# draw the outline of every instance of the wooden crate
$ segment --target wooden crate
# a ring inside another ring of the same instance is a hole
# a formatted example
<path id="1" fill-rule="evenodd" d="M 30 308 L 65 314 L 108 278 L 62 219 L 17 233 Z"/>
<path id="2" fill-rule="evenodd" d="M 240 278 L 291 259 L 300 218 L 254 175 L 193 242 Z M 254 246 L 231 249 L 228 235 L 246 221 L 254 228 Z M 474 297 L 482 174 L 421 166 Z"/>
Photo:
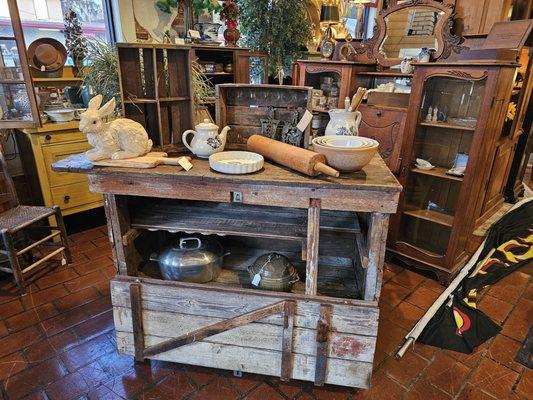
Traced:
<path id="1" fill-rule="evenodd" d="M 134 277 L 117 276 L 111 282 L 111 290 L 118 350 L 123 354 L 136 355 L 138 360 L 146 358 L 252 373 L 323 383 L 365 388 L 369 387 L 378 326 L 378 306 L 373 302 L 318 297 L 314 298 L 287 293 L 241 290 L 197 284 L 189 284 Z M 202 341 L 196 341 L 190 334 L 197 332 L 196 339 L 201 340 L 201 330 L 218 324 L 221 333 L 213 332 Z M 154 346 L 170 340 L 177 342 L 184 338 L 182 344 L 154 354 L 148 354 L 161 349 Z M 240 318 L 246 322 L 229 329 Z M 318 333 L 324 325 L 327 338 Z"/>
<path id="2" fill-rule="evenodd" d="M 181 135 L 185 130 L 193 128 L 192 99 L 192 91 L 190 75 L 190 48 L 171 45 L 137 44 L 133 43 L 118 43 L 117 48 L 119 67 L 119 73 L 124 117 L 133 119 L 144 126 L 156 146 L 167 149 L 171 144 L 179 150 L 183 150 Z"/>
<path id="3" fill-rule="evenodd" d="M 265 85 L 233 84 L 221 84 L 216 86 L 216 120 L 219 127 L 230 126 L 231 130 L 228 134 L 227 148 L 245 148 L 247 139 L 252 135 L 261 133 L 261 119 L 268 118 L 270 106 L 275 110 L 274 118 L 281 121 L 278 127 L 278 140 L 284 122 L 291 122 L 294 111 L 298 112 L 298 121 L 302 118 L 306 110 L 311 111 L 312 87 Z M 310 123 L 304 133 L 300 148 L 309 146 Z"/>

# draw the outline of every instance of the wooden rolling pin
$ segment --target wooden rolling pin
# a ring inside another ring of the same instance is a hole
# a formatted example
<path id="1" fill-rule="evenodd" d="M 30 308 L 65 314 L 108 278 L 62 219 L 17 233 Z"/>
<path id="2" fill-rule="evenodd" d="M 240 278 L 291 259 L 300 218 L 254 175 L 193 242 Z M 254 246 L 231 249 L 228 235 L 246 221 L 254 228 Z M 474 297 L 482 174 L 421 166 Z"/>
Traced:
<path id="1" fill-rule="evenodd" d="M 340 172 L 326 165 L 326 159 L 324 155 L 281 142 L 259 135 L 252 135 L 248 140 L 247 147 L 250 151 L 258 153 L 271 160 L 277 163 L 310 176 L 315 176 L 321 173 L 334 177 L 338 177 Z"/>

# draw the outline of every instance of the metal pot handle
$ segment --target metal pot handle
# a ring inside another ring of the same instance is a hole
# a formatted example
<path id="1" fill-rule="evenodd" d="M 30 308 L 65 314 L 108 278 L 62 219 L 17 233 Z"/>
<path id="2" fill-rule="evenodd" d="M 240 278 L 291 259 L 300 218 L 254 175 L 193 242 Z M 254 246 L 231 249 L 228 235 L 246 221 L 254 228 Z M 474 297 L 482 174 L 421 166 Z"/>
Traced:
<path id="1" fill-rule="evenodd" d="M 202 245 L 202 243 L 200 239 L 196 237 L 187 237 L 189 238 L 184 238 L 180 239 L 179 244 L 180 249 L 191 249 L 195 250 L 200 248 Z M 187 247 L 185 246 L 187 242 L 191 242 L 189 241 L 195 241 L 197 242 L 197 246 L 195 247 Z"/>

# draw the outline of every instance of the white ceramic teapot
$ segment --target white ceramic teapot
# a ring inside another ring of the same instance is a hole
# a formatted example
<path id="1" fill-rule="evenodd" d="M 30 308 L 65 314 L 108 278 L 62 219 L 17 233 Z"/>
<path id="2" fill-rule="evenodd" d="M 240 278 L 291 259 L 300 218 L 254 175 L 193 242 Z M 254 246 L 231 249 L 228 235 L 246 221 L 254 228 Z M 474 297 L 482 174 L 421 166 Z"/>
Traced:
<path id="1" fill-rule="evenodd" d="M 329 111 L 330 119 L 325 131 L 325 135 L 328 136 L 334 135 L 341 136 L 358 136 L 358 129 L 361 122 L 362 116 L 361 112 L 357 111 L 352 112 L 339 109 L 334 109 Z"/>
<path id="2" fill-rule="evenodd" d="M 230 127 L 226 126 L 219 135 L 218 131 L 219 127 L 205 118 L 204 122 L 199 124 L 194 128 L 197 130 L 188 130 L 183 133 L 182 138 L 183 143 L 192 153 L 201 158 L 207 158 L 211 155 L 223 151 L 226 143 L 227 133 L 230 129 Z M 190 133 L 194 135 L 190 143 L 188 143 L 187 138 Z"/>

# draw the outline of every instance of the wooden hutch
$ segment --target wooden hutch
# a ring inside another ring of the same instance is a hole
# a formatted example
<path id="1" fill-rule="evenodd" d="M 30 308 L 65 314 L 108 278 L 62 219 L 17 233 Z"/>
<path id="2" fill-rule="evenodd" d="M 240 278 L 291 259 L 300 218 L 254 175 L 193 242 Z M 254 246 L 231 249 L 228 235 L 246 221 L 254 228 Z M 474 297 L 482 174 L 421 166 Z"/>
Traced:
<path id="1" fill-rule="evenodd" d="M 527 79 L 523 85 L 525 92 L 515 81 L 518 64 L 515 60 L 457 61 L 460 57 L 467 56 L 469 48 L 450 32 L 454 24 L 454 1 L 413 0 L 404 2 L 390 1 L 389 6 L 378 15 L 374 36 L 355 47 L 355 56 L 349 61 L 298 61 L 298 84 L 316 85 L 317 78 L 310 74 L 333 70 L 339 71 L 341 92 L 352 96 L 358 87 L 373 89 L 383 83 L 392 83 L 396 86 L 410 87 L 410 93 L 371 93 L 367 102 L 360 107 L 363 117 L 358 133 L 380 141 L 380 154 L 404 187 L 397 214 L 392 217 L 388 245 L 389 254 L 415 266 L 431 270 L 443 281 L 448 281 L 480 243 L 471 241 L 473 233 L 502 206 L 504 190 L 521 130 L 528 90 Z M 417 63 L 413 74 L 404 74 L 397 69 L 404 56 L 416 56 L 414 48 L 399 49 L 394 43 L 412 43 L 416 40 L 436 49 L 431 54 L 431 63 Z M 389 32 L 391 21 L 397 22 L 403 18 L 407 24 L 426 14 L 435 22 L 424 38 L 411 36 L 414 26 Z M 447 174 L 459 154 L 461 160 L 468 160 L 464 177 Z M 414 167 L 417 158 L 422 158 L 437 166 L 430 170 L 421 170 Z M 519 104 L 515 121 L 508 118 L 508 107 L 510 103 Z M 427 116 L 430 108 L 441 110 L 438 116 Z M 476 45 L 483 45 L 483 39 L 477 39 Z"/>

